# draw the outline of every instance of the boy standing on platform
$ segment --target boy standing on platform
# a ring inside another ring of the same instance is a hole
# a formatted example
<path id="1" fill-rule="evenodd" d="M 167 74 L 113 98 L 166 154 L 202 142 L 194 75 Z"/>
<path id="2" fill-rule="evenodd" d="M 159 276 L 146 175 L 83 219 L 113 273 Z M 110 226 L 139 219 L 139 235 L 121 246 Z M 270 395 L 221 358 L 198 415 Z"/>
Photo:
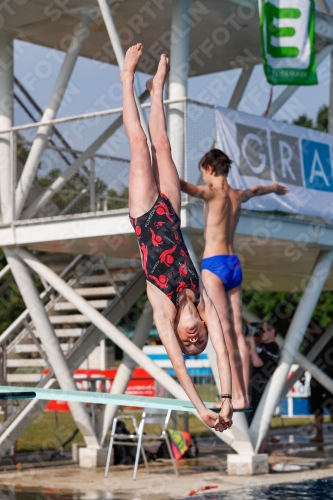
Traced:
<path id="1" fill-rule="evenodd" d="M 199 165 L 205 185 L 195 186 L 181 179 L 181 190 L 191 196 L 204 200 L 205 247 L 202 262 L 202 279 L 208 294 L 213 300 L 222 324 L 231 363 L 233 404 L 235 409 L 249 408 L 248 390 L 249 386 L 249 352 L 242 331 L 242 302 L 241 293 L 242 271 L 239 259 L 234 250 L 234 236 L 241 212 L 241 205 L 254 197 L 272 193 L 279 195 L 285 195 L 290 191 L 283 186 L 275 183 L 268 186 L 255 186 L 245 190 L 234 189 L 229 185 L 227 177 L 232 161 L 225 153 L 218 149 L 213 149 L 204 155 L 200 161 Z"/>

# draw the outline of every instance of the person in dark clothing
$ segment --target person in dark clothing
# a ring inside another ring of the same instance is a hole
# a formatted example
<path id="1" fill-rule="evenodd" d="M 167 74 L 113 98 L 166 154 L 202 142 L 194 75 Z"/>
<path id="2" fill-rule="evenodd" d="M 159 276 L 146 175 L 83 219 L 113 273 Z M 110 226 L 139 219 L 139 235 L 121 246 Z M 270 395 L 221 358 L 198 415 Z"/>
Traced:
<path id="1" fill-rule="evenodd" d="M 262 322 L 262 328 L 263 332 L 260 337 L 252 335 L 247 336 L 247 341 L 250 353 L 252 367 L 252 371 L 250 379 L 250 399 L 253 412 L 247 414 L 249 426 L 252 421 L 254 415 L 259 404 L 261 397 L 270 378 L 278 365 L 280 357 L 280 352 L 279 347 L 275 340 L 276 330 L 267 322 Z"/>
<path id="2" fill-rule="evenodd" d="M 314 442 L 323 442 L 323 422 L 324 418 L 323 414 L 325 409 L 329 412 L 332 423 L 333 421 L 333 394 L 330 392 L 315 379 L 312 376 L 310 386 L 311 391 L 310 398 L 310 411 L 314 416 L 314 422 L 308 431 L 309 435 L 315 428 L 317 434 L 309 441 Z M 331 378 L 333 378 L 333 339 L 332 337 L 316 358 L 314 364 L 318 366 L 327 375 Z"/>

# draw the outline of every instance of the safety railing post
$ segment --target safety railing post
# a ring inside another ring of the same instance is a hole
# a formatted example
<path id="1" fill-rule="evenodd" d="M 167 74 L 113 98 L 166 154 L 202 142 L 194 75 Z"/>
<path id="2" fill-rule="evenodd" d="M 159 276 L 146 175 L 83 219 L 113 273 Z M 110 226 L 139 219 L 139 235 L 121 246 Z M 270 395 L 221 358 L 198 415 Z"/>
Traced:
<path id="1" fill-rule="evenodd" d="M 16 184 L 17 174 L 17 141 L 16 132 L 12 130 L 10 133 L 10 196 L 11 200 L 10 207 L 10 221 L 16 220 L 15 197 Z"/>
<path id="2" fill-rule="evenodd" d="M 6 347 L 7 346 L 4 345 L 0 346 L 0 382 L 2 386 L 8 385 L 7 384 L 7 356 Z M 7 421 L 7 402 L 3 401 L 1 404 L 3 412 L 3 421 Z"/>
<path id="3" fill-rule="evenodd" d="M 92 156 L 90 159 L 90 211 L 93 212 L 95 211 L 95 158 Z"/>

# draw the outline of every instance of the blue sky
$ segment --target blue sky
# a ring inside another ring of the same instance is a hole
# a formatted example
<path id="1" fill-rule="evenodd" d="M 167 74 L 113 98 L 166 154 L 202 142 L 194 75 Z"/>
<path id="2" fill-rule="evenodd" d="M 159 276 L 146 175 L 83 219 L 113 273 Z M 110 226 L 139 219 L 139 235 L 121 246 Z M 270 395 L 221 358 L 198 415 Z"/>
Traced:
<path id="1" fill-rule="evenodd" d="M 74 115 L 92 111 L 113 108 L 121 106 L 121 86 L 119 80 L 119 71 L 117 67 L 80 57 L 75 67 L 68 90 L 64 98 L 58 117 Z M 15 75 L 29 91 L 38 104 L 44 109 L 49 99 L 64 57 L 64 53 L 43 47 L 20 41 L 15 41 Z M 324 104 L 328 105 L 329 99 L 330 70 L 329 57 L 318 67 L 319 84 L 311 87 L 302 87 L 294 95 L 293 102 L 287 103 L 274 118 L 290 121 L 299 115 L 305 113 L 314 119 L 318 110 Z M 223 73 L 217 73 L 196 77 L 189 78 L 188 97 L 227 107 L 240 70 L 231 70 Z M 270 87 L 267 83 L 261 65 L 257 65 L 254 71 L 239 109 L 251 113 L 258 115 L 263 113 L 267 106 Z M 147 75 L 139 75 L 137 82 L 137 90 L 142 91 Z M 210 91 L 215 87 L 214 82 L 222 80 L 224 84 L 223 92 Z M 283 91 L 283 87 L 274 87 L 274 99 Z"/>

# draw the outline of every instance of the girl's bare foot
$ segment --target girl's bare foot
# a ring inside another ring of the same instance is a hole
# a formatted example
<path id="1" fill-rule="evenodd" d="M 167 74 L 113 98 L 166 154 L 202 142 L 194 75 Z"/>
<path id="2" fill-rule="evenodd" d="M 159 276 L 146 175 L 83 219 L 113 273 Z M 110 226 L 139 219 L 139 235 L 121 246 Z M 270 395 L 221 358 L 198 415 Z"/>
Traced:
<path id="1" fill-rule="evenodd" d="M 166 56 L 165 54 L 161 54 L 160 59 L 160 60 L 157 71 L 154 77 L 150 78 L 146 83 L 146 87 L 149 92 L 153 92 L 157 90 L 163 90 L 163 89 L 167 74 L 169 71 L 169 60 Z"/>
<path id="2" fill-rule="evenodd" d="M 133 46 L 132 46 L 127 50 L 122 71 L 121 70 L 120 79 L 122 83 L 129 80 L 133 82 L 134 75 L 139 61 L 142 55 L 143 49 L 143 44 L 139 43 Z"/>

